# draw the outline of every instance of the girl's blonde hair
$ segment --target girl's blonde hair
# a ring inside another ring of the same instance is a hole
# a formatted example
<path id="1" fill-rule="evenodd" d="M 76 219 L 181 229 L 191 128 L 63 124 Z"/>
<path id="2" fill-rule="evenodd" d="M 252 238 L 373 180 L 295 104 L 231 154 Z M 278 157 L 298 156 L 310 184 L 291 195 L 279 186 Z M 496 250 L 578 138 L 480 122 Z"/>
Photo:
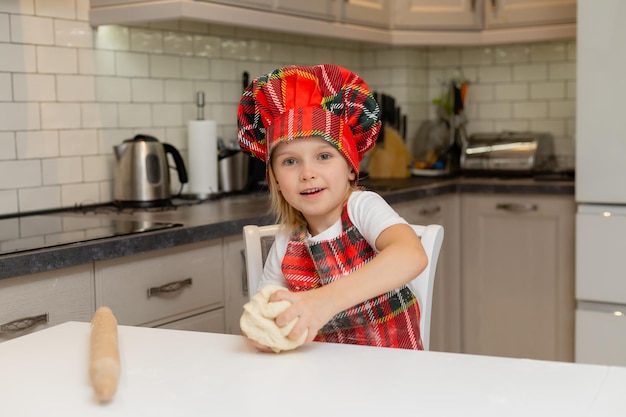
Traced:
<path id="1" fill-rule="evenodd" d="M 276 221 L 284 226 L 291 232 L 298 230 L 306 229 L 307 225 L 307 222 L 302 213 L 294 208 L 288 203 L 279 190 L 278 184 L 275 178 L 271 161 L 271 158 L 267 165 L 268 175 L 268 185 L 270 196 L 270 205 L 271 211 L 276 215 Z M 358 190 L 356 178 L 355 180 L 350 180 L 350 191 Z"/>

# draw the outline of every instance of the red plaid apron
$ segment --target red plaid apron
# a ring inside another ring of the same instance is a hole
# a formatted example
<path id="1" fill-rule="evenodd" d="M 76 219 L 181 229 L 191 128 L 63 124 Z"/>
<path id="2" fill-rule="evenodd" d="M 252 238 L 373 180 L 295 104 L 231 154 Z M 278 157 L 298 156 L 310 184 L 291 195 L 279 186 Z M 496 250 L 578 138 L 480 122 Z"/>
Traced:
<path id="1" fill-rule="evenodd" d="M 411 290 L 404 286 L 354 306 L 336 315 L 321 329 L 314 340 L 318 341 L 423 350 L 419 327 L 420 311 L 418 303 Z M 377 254 L 349 219 L 345 204 L 342 213 L 342 233 L 334 239 L 308 244 L 303 241 L 307 231 L 296 232 L 290 239 L 281 266 L 290 291 L 304 291 L 320 287 L 343 277 L 371 260 Z"/>

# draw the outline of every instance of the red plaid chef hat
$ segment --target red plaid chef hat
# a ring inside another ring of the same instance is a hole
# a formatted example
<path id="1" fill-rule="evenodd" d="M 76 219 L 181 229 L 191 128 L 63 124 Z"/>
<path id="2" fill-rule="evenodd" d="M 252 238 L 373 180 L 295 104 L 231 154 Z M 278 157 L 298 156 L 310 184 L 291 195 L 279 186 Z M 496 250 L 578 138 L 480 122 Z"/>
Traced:
<path id="1" fill-rule="evenodd" d="M 267 163 L 273 150 L 280 142 L 305 137 L 320 137 L 335 146 L 345 158 L 358 176 L 360 162 L 364 153 L 373 147 L 381 127 L 379 107 L 365 82 L 359 76 L 340 66 L 328 64 L 313 66 L 299 66 L 293 65 L 279 68 L 252 81 L 243 94 L 238 109 L 238 138 L 241 150 Z"/>

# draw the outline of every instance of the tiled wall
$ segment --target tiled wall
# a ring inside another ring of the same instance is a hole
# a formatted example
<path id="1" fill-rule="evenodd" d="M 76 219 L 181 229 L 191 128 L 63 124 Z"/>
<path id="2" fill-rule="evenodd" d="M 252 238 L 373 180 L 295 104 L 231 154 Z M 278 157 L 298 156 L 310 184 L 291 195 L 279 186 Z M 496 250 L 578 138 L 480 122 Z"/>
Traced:
<path id="1" fill-rule="evenodd" d="M 206 97 L 205 117 L 217 120 L 219 136 L 227 140 L 236 138 L 236 108 L 242 88 L 242 72 L 247 71 L 252 77 L 286 64 L 337 63 L 358 72 L 374 90 L 395 96 L 409 118 L 409 136 L 411 140 L 421 121 L 434 115 L 430 99 L 440 95 L 442 82 L 461 72 L 471 83 L 467 109 L 470 132 L 509 129 L 550 131 L 555 135 L 562 152 L 571 152 L 574 124 L 575 82 L 575 41 L 478 48 L 396 48 L 279 34 L 189 22 L 165 22 L 137 27 L 107 26 L 93 30 L 87 22 L 88 0 L 1 0 L 0 5 L 0 194 L 0 215 L 5 214 L 112 201 L 112 146 L 140 132 L 150 134 L 179 148 L 186 155 L 186 121 L 196 117 L 195 92 L 204 90 Z"/>

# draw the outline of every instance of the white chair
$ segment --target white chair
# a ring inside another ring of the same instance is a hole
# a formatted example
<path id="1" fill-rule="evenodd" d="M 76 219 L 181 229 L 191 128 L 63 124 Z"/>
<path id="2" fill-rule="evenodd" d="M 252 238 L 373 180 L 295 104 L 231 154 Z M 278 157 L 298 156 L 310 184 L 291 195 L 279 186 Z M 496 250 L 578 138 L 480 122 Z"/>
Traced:
<path id="1" fill-rule="evenodd" d="M 425 270 L 408 284 L 418 300 L 421 313 L 420 328 L 424 349 L 429 351 L 430 329 L 433 291 L 437 261 L 443 240 L 444 230 L 441 225 L 411 225 L 414 230 L 421 240 L 429 261 Z M 273 241 L 273 236 L 280 230 L 280 225 L 259 226 L 253 225 L 248 225 L 243 228 L 244 243 L 245 247 L 248 293 L 251 298 L 258 291 L 258 287 L 263 271 L 263 265 Z"/>

